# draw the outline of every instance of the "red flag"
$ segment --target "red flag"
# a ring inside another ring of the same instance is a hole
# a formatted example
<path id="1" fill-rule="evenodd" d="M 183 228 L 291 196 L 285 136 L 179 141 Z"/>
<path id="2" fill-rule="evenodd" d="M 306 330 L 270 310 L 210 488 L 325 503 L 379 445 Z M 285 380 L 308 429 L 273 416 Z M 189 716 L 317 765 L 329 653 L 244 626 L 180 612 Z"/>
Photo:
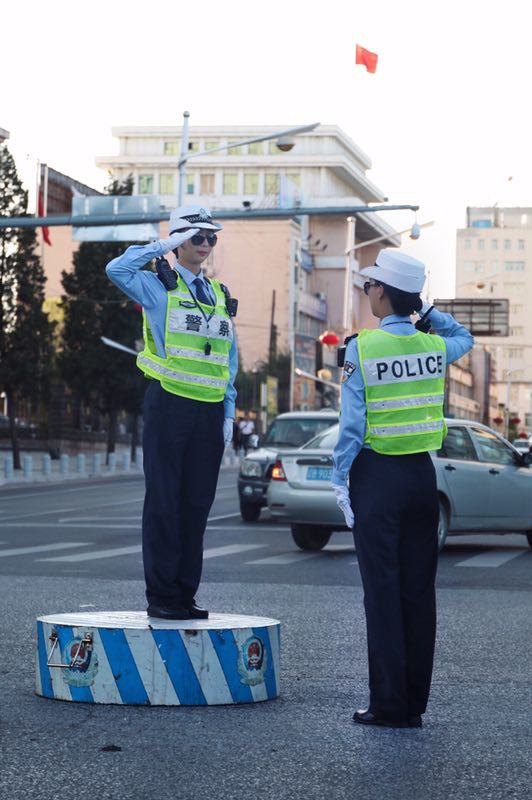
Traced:
<path id="1" fill-rule="evenodd" d="M 375 73 L 376 71 L 378 59 L 378 55 L 369 51 L 361 46 L 357 44 L 356 47 L 356 64 L 365 66 L 369 73 Z"/>
<path id="2" fill-rule="evenodd" d="M 45 216 L 43 198 L 43 194 L 42 190 L 39 190 L 38 201 L 38 216 Z M 49 228 L 46 226 L 42 226 L 42 231 L 44 242 L 50 246 L 52 245 L 49 235 Z"/>

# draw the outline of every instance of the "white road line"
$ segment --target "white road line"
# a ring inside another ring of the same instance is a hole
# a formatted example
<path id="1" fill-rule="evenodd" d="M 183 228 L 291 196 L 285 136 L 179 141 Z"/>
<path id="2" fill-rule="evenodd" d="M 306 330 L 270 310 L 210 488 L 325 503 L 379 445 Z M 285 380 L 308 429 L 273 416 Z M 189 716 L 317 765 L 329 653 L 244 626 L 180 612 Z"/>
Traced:
<path id="1" fill-rule="evenodd" d="M 84 517 L 77 517 L 61 518 L 58 520 L 59 524 L 79 522 L 128 522 L 140 522 L 141 518 L 140 515 L 132 517 L 104 517 L 100 516 Z"/>
<path id="2" fill-rule="evenodd" d="M 13 548 L 6 550 L 0 550 L 0 557 L 17 556 L 32 553 L 43 552 L 89 546 L 93 543 L 81 542 L 77 542 L 73 543 L 69 542 L 62 542 L 60 543 L 52 543 L 44 545 Z"/>
<path id="3" fill-rule="evenodd" d="M 294 552 L 267 557 L 265 558 L 247 562 L 246 563 L 250 565 L 285 565 L 304 560 L 315 558 L 318 556 L 318 553 L 305 553 Z"/>
<path id="4" fill-rule="evenodd" d="M 208 518 L 208 522 L 211 521 L 216 521 L 224 519 L 234 518 L 240 516 L 240 512 L 236 512 L 236 513 L 221 515 Z"/>
<path id="5" fill-rule="evenodd" d="M 213 548 L 209 548 L 204 551 L 204 559 L 212 558 L 235 554 L 265 547 L 267 545 L 255 544 L 233 544 Z"/>
<path id="6" fill-rule="evenodd" d="M 115 557 L 132 554 L 139 553 L 142 549 L 141 545 L 134 545 L 128 547 L 116 548 L 94 551 L 67 556 L 62 556 L 40 559 L 36 559 L 39 561 L 52 562 L 73 563 Z"/>
<path id="7" fill-rule="evenodd" d="M 250 530 L 257 533 L 265 531 L 278 531 L 280 532 L 288 530 L 287 526 L 278 525 L 274 526 L 267 526 L 254 524 L 254 525 L 239 525 L 236 527 L 232 527 L 225 525 L 212 525 L 208 524 L 207 526 L 208 530 L 227 531 L 235 531 L 237 532 Z"/>
<path id="8" fill-rule="evenodd" d="M 12 515 L 2 518 L 2 522 L 13 520 L 26 518 L 38 516 L 46 516 L 52 514 L 56 514 L 77 511 L 76 507 L 72 508 L 53 509 L 49 511 L 40 510 L 40 511 L 22 514 Z"/>
<path id="9" fill-rule="evenodd" d="M 26 523 L 19 523 L 15 522 L 9 524 L 8 528 L 30 528 L 34 529 L 41 528 L 46 528 L 65 529 L 70 528 L 77 529 L 81 528 L 94 530 L 99 529 L 107 530 L 108 529 L 127 529 L 131 530 L 134 527 L 133 524 L 107 524 L 85 523 L 75 523 L 59 524 L 58 522 L 50 523 L 42 523 L 38 522 Z M 140 520 L 138 520 L 139 526 L 140 524 Z"/>
<path id="10" fill-rule="evenodd" d="M 527 550 L 510 550 L 497 548 L 471 557 L 455 564 L 456 567 L 483 567 L 492 568 L 497 567 L 523 554 Z"/>

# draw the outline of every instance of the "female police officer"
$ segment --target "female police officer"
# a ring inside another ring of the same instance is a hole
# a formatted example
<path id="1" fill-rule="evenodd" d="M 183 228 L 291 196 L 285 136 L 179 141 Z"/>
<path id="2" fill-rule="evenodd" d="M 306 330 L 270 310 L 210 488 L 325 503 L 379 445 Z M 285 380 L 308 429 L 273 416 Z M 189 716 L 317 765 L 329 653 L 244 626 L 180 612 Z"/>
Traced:
<path id="1" fill-rule="evenodd" d="M 446 433 L 443 411 L 445 365 L 463 356 L 473 345 L 473 337 L 449 315 L 437 311 L 419 297 L 425 281 L 425 265 L 401 251 L 387 249 L 380 252 L 375 265 L 360 271 L 368 279 L 364 286 L 373 314 L 381 320 L 377 330 L 364 330 L 348 341 L 342 378 L 342 409 L 339 440 L 334 452 L 333 489 L 348 526 L 354 528 L 354 537 L 364 592 L 369 664 L 369 708 L 354 713 L 356 723 L 394 727 L 420 727 L 430 691 L 436 624 L 435 587 L 437 556 L 438 504 L 435 471 L 428 451 L 438 450 Z M 425 314 L 437 336 L 416 330 L 409 316 L 416 311 Z"/>
<path id="2" fill-rule="evenodd" d="M 170 619 L 208 618 L 208 611 L 197 606 L 195 596 L 202 572 L 203 538 L 209 511 L 213 501 L 224 447 L 232 440 L 236 393 L 234 384 L 237 368 L 237 351 L 226 288 L 214 280 L 207 280 L 200 268 L 216 244 L 218 231 L 223 227 L 212 220 L 209 209 L 186 205 L 173 211 L 170 217 L 170 237 L 144 246 L 132 246 L 106 266 L 109 278 L 131 298 L 144 306 L 144 349 L 137 358 L 137 365 L 150 379 L 144 402 L 143 458 L 146 486 L 142 525 L 144 567 L 149 616 Z M 173 273 L 166 264 L 160 275 L 141 269 L 150 261 L 172 252 L 178 256 Z"/>

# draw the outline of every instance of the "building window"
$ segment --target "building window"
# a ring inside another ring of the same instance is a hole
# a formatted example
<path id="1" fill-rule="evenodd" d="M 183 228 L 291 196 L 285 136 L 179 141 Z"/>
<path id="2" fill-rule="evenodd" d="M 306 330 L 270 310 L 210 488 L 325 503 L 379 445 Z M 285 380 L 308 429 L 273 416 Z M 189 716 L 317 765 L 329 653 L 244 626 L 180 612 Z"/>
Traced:
<path id="1" fill-rule="evenodd" d="M 249 155 L 263 155 L 263 142 L 256 142 L 249 144 L 249 146 L 248 151 Z"/>
<path id="2" fill-rule="evenodd" d="M 174 175 L 170 174 L 161 174 L 159 178 L 159 193 L 163 195 L 174 195 L 175 191 L 174 185 L 175 187 Z"/>
<path id="3" fill-rule="evenodd" d="M 205 151 L 211 150 L 219 147 L 220 146 L 220 142 L 215 140 L 207 140 L 209 141 L 205 141 L 205 143 L 204 147 Z"/>
<path id="4" fill-rule="evenodd" d="M 164 141 L 164 155 L 179 155 L 179 140 L 173 140 L 171 141 Z"/>
<path id="5" fill-rule="evenodd" d="M 525 250 L 525 240 L 521 239 L 519 239 L 518 242 L 518 249 L 521 250 Z"/>
<path id="6" fill-rule="evenodd" d="M 255 173 L 244 174 L 244 194 L 255 195 L 259 193 L 259 175 Z"/>
<path id="7" fill-rule="evenodd" d="M 215 193 L 215 178 L 214 174 L 209 174 L 205 173 L 200 175 L 200 195 L 211 195 Z"/>
<path id="8" fill-rule="evenodd" d="M 140 174 L 139 177 L 139 189 L 138 187 L 139 194 L 144 194 L 148 195 L 154 193 L 154 176 L 151 174 Z"/>
<path id="9" fill-rule="evenodd" d="M 471 239 L 464 239 L 464 249 L 467 250 L 471 249 Z"/>
<path id="10" fill-rule="evenodd" d="M 268 142 L 268 153 L 274 155 L 279 155 L 280 151 L 275 140 Z"/>
<path id="11" fill-rule="evenodd" d="M 301 179 L 301 177 L 299 173 L 288 173 L 286 176 L 288 180 L 298 187 L 300 187 Z"/>
<path id="12" fill-rule="evenodd" d="M 194 153 L 199 151 L 199 143 L 197 140 L 193 140 L 188 142 L 188 152 L 190 153 Z"/>
<path id="13" fill-rule="evenodd" d="M 485 242 L 483 239 L 479 239 L 477 243 L 479 251 L 480 250 L 484 250 L 485 246 Z"/>
<path id="14" fill-rule="evenodd" d="M 491 249 L 493 250 L 497 250 L 498 248 L 498 240 L 496 239 L 492 239 L 491 242 Z"/>
<path id="15" fill-rule="evenodd" d="M 265 173 L 265 194 L 277 194 L 279 191 L 279 175 L 272 173 Z"/>
<path id="16" fill-rule="evenodd" d="M 518 315 L 522 313 L 524 309 L 524 305 L 520 304 L 510 305 L 510 313 L 513 315 Z"/>
<path id="17" fill-rule="evenodd" d="M 195 192 L 195 180 L 193 174 L 186 174 L 185 179 L 185 193 L 188 195 L 193 195 Z"/>
<path id="18" fill-rule="evenodd" d="M 237 173 L 223 173 L 223 194 L 238 194 L 238 177 Z"/>
<path id="19" fill-rule="evenodd" d="M 231 147 L 228 151 L 228 155 L 241 155 L 245 154 L 245 150 L 244 146 L 239 146 L 235 147 Z M 228 142 L 229 146 L 232 142 Z"/>
<path id="20" fill-rule="evenodd" d="M 510 348 L 508 351 L 508 355 L 513 359 L 522 360 L 524 356 L 524 349 L 522 348 Z"/>
<path id="21" fill-rule="evenodd" d="M 465 261 L 463 264 L 464 271 L 467 272 L 473 272 L 475 269 L 475 262 L 473 261 Z"/>
<path id="22" fill-rule="evenodd" d="M 511 248 L 511 240 L 509 239 L 505 239 L 504 242 L 504 249 L 506 250 L 510 250 Z"/>
<path id="23" fill-rule="evenodd" d="M 505 271 L 519 271 L 521 272 L 525 270 L 525 261 L 505 261 L 504 263 Z"/>
<path id="24" fill-rule="evenodd" d="M 523 336 L 524 334 L 524 327 L 522 326 L 513 326 L 515 327 L 510 326 L 510 335 L 513 336 Z"/>

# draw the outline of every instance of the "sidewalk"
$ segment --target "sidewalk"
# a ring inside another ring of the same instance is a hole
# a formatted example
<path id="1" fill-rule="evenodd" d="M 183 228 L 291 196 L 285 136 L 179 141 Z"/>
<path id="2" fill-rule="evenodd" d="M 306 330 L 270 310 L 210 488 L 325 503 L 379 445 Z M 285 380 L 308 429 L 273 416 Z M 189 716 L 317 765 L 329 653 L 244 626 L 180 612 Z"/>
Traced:
<path id="1" fill-rule="evenodd" d="M 81 452 L 72 456 L 63 455 L 58 459 L 52 460 L 47 452 L 30 452 L 21 451 L 21 470 L 13 470 L 12 454 L 8 452 L 0 453 L 0 486 L 18 486 L 30 484 L 60 482 L 64 481 L 130 475 L 142 475 L 142 448 L 137 448 L 136 463 L 131 463 L 130 448 L 126 446 L 118 446 L 115 453 L 109 455 L 109 463 L 106 465 L 106 454 L 101 452 L 88 454 Z M 242 458 L 235 453 L 231 446 L 225 450 L 222 462 L 222 468 L 238 467 Z"/>

